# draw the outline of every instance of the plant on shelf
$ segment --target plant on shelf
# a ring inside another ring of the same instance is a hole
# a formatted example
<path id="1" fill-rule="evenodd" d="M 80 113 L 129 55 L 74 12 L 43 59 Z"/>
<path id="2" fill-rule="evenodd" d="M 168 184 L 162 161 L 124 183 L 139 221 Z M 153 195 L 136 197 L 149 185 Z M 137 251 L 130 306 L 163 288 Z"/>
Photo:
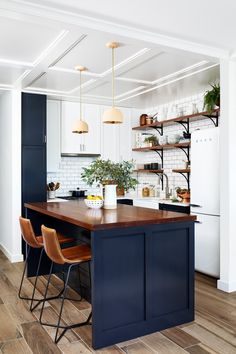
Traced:
<path id="1" fill-rule="evenodd" d="M 119 190 L 123 188 L 124 191 L 128 191 L 130 189 L 134 189 L 138 182 L 135 178 L 132 177 L 132 174 L 134 166 L 134 161 L 123 161 L 120 163 L 115 163 L 108 159 L 108 160 L 97 159 L 91 163 L 89 167 L 83 169 L 82 178 L 90 187 L 95 183 L 98 185 L 116 184 Z"/>
<path id="2" fill-rule="evenodd" d="M 144 139 L 144 143 L 150 144 L 148 145 L 150 146 L 154 146 L 158 145 L 158 140 L 156 136 L 154 135 L 147 137 Z"/>
<path id="3" fill-rule="evenodd" d="M 206 92 L 204 96 L 204 110 L 205 108 L 207 112 L 211 114 L 212 112 L 215 108 L 215 106 L 220 106 L 220 84 L 218 83 L 216 84 L 211 84 L 212 89 L 207 91 Z"/>

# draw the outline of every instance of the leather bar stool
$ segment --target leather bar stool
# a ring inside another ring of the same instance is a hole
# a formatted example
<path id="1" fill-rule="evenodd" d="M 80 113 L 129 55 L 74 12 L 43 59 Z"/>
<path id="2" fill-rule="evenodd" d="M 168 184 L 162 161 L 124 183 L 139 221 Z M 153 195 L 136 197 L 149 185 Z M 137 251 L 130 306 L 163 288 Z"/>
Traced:
<path id="1" fill-rule="evenodd" d="M 51 260 L 51 266 L 47 284 L 44 297 L 44 301 L 42 306 L 39 320 L 42 325 L 44 325 L 56 328 L 56 332 L 54 340 L 57 344 L 67 330 L 86 325 L 89 325 L 92 314 L 91 311 L 86 321 L 66 326 L 61 325 L 61 320 L 64 303 L 66 296 L 70 274 L 72 268 L 86 262 L 89 262 L 89 269 L 90 271 L 91 252 L 91 248 L 86 244 L 79 245 L 63 249 L 62 250 L 57 236 L 56 230 L 46 227 L 43 225 L 41 226 L 45 251 L 47 255 Z M 57 324 L 42 323 L 42 319 L 45 301 L 47 300 L 47 293 L 50 282 L 52 272 L 54 263 L 57 264 L 62 265 L 63 267 L 67 266 L 67 272 L 64 289 L 62 296 L 62 301 Z M 59 329 L 63 329 L 63 330 L 59 336 Z M 91 285 L 91 277 L 90 279 L 90 287 Z"/>
<path id="2" fill-rule="evenodd" d="M 43 236 L 36 236 L 35 234 L 30 220 L 22 217 L 19 217 L 20 226 L 23 239 L 28 244 L 28 250 L 26 255 L 25 264 L 23 272 L 19 290 L 18 295 L 20 299 L 29 300 L 31 301 L 30 306 L 30 311 L 32 311 L 45 299 L 39 299 L 35 298 L 35 292 L 37 283 L 43 254 L 44 250 L 43 243 Z M 22 287 L 26 270 L 28 263 L 28 259 L 32 248 L 41 249 L 37 268 L 35 281 L 34 283 L 32 297 L 25 297 L 21 295 Z M 61 244 L 69 243 L 74 241 L 74 239 L 66 237 L 58 233 L 58 242 Z M 49 300 L 54 299 L 60 297 L 64 289 L 57 295 L 47 299 Z M 38 302 L 33 306 L 33 303 L 36 301 Z"/>

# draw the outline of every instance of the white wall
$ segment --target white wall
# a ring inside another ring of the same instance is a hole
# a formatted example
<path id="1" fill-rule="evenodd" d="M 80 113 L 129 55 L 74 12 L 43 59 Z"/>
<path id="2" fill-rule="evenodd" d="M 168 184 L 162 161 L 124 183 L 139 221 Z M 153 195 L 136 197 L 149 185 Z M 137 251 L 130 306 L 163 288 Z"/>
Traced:
<path id="1" fill-rule="evenodd" d="M 22 261 L 21 248 L 21 236 L 19 226 L 18 218 L 21 213 L 21 91 L 12 90 L 0 95 L 0 164 L 1 168 L 0 179 L 0 247 L 9 259 L 13 262 Z"/>

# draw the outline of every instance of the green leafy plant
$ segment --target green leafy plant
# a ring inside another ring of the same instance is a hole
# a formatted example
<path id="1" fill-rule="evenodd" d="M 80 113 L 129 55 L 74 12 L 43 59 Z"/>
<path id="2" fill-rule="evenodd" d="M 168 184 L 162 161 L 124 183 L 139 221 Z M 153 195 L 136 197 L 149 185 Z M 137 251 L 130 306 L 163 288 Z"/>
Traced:
<path id="1" fill-rule="evenodd" d="M 126 192 L 130 189 L 134 189 L 138 182 L 135 178 L 132 177 L 134 165 L 133 161 L 124 161 L 120 163 L 115 163 L 110 160 L 106 160 L 98 159 L 91 163 L 89 167 L 82 169 L 84 170 L 81 176 L 84 181 L 90 186 L 95 183 L 100 184 L 117 184 L 118 188 L 122 188 L 122 186 Z"/>
<path id="2" fill-rule="evenodd" d="M 147 137 L 144 139 L 145 144 L 146 143 L 150 143 L 154 146 L 158 144 L 158 140 L 156 136 L 154 135 Z"/>
<path id="3" fill-rule="evenodd" d="M 218 83 L 216 84 L 209 85 L 213 88 L 210 90 L 206 91 L 205 95 L 204 96 L 204 110 L 205 108 L 207 112 L 211 114 L 215 107 L 216 106 L 220 106 L 220 84 Z"/>

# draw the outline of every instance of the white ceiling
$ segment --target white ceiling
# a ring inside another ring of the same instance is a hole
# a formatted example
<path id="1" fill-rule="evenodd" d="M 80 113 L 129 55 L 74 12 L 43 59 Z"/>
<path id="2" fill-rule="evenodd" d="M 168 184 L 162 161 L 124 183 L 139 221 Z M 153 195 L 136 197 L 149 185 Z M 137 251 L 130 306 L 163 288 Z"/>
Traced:
<path id="1" fill-rule="evenodd" d="M 89 69 L 83 75 L 83 92 L 85 101 L 106 104 L 111 103 L 111 51 L 105 47 L 106 42 L 114 40 L 120 42 L 120 47 L 115 51 L 116 73 L 115 93 L 117 105 L 144 107 L 152 102 L 155 93 L 155 100 L 160 103 L 191 93 L 200 91 L 205 89 L 211 81 L 219 78 L 218 59 L 205 55 L 184 50 L 153 42 L 124 35 L 123 26 L 120 34 L 114 34 L 114 30 L 111 26 L 112 35 L 107 29 L 99 30 L 94 29 L 94 22 L 89 20 L 87 28 L 84 23 L 77 24 L 70 17 L 56 13 L 60 4 L 78 7 L 81 2 L 69 0 L 65 1 L 35 1 L 32 8 L 28 2 L 23 0 L 9 1 L 0 0 L 0 30 L 3 35 L 0 36 L 0 89 L 17 88 L 30 92 L 46 93 L 51 96 L 64 99 L 77 100 L 79 96 L 79 73 L 73 68 L 77 65 L 84 65 Z M 142 8 L 142 3 L 137 11 L 131 11 L 130 2 L 123 6 L 121 1 L 119 11 L 115 12 L 118 20 L 123 8 L 123 19 L 127 21 L 128 12 L 133 22 L 138 21 L 138 15 Z M 152 16 L 158 12 L 156 20 L 150 23 L 154 29 L 161 15 L 155 6 Z M 102 12 L 103 7 L 109 3 L 103 0 L 96 7 L 94 12 Z M 84 6 L 84 10 L 90 11 L 93 1 L 87 0 Z M 117 4 L 113 4 L 102 14 L 108 16 L 111 9 L 116 10 Z M 56 11 L 42 6 L 57 3 Z M 178 29 L 182 29 L 181 20 Z M 147 15 L 144 10 L 143 19 Z M 45 17 L 42 11 L 46 11 Z M 37 2 L 40 6 L 35 6 Z"/>
<path id="2" fill-rule="evenodd" d="M 236 37 L 235 39 L 236 27 L 235 17 L 236 9 L 236 2 L 233 0 L 199 0 L 195 1 L 187 0 L 150 0 L 146 1 L 124 0 L 115 1 L 105 0 L 99 0 L 99 6 L 97 0 L 88 0 L 84 1 L 72 0 L 34 0 L 34 3 L 44 4 L 48 6 L 54 6 L 69 11 L 78 11 L 82 14 L 90 15 L 119 22 L 146 29 L 153 30 L 158 33 L 188 40 L 227 49 L 236 50 Z"/>

